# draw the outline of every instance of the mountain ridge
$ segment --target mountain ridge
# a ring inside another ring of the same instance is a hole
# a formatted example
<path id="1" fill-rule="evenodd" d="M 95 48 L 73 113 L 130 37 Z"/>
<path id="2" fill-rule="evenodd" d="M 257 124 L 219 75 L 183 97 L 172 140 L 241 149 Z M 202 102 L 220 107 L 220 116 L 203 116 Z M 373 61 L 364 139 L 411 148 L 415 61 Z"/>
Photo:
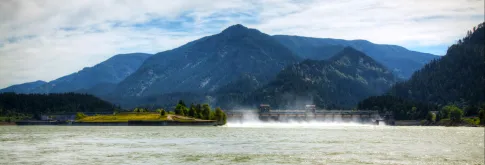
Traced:
<path id="1" fill-rule="evenodd" d="M 253 104 L 257 102 L 268 103 L 273 107 L 284 108 L 293 108 L 304 107 L 305 104 L 314 104 L 322 108 L 349 108 L 356 104 L 359 100 L 372 95 L 377 95 L 386 91 L 390 86 L 396 82 L 395 76 L 386 68 L 363 53 L 349 47 L 347 47 L 329 60 L 314 60 L 308 59 L 296 64 L 287 67 L 278 74 L 276 79 L 254 92 L 245 100 L 245 104 Z"/>
<path id="2" fill-rule="evenodd" d="M 176 92 L 209 92 L 214 91 L 232 81 L 238 79 L 241 75 L 248 74 L 256 77 L 259 81 L 263 82 L 268 81 L 270 77 L 288 64 L 297 62 L 301 59 L 284 46 L 269 36 L 255 29 L 247 28 L 241 25 L 233 25 L 224 30 L 220 33 L 202 38 L 191 42 L 174 49 L 158 53 L 150 58 L 141 66 L 139 70 L 120 83 L 113 94 L 128 97 L 136 97 L 154 95 Z"/>
<path id="3" fill-rule="evenodd" d="M 434 59 L 440 58 L 440 56 L 409 50 L 401 46 L 384 44 L 375 44 L 366 40 L 348 40 L 328 38 L 319 38 L 290 35 L 273 35 L 273 37 L 299 55 L 303 58 L 307 58 L 321 60 L 328 58 L 335 54 L 323 54 L 321 58 L 316 55 L 321 55 L 321 51 L 310 52 L 304 53 L 310 49 L 314 49 L 319 46 L 350 46 L 358 50 L 363 52 L 377 61 L 381 63 L 394 72 L 399 77 L 403 79 L 407 79 L 411 76 L 413 72 L 419 69 L 427 63 Z"/>

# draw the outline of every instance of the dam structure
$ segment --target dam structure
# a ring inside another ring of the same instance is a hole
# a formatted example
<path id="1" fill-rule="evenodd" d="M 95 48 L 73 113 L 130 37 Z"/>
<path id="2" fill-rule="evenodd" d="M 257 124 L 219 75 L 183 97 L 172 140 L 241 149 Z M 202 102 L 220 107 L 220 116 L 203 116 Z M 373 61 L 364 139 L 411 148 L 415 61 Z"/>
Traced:
<path id="1" fill-rule="evenodd" d="M 269 122 L 273 121 L 282 122 L 299 121 L 303 121 L 330 122 L 349 122 L 366 123 L 377 124 L 384 123 L 391 126 L 394 122 L 393 116 L 390 114 L 381 114 L 376 110 L 328 110 L 316 109 L 316 105 L 305 105 L 305 107 L 301 109 L 281 110 L 277 109 L 275 110 L 271 109 L 270 105 L 265 104 L 261 104 L 256 112 L 248 110 L 226 110 L 225 112 L 229 121 L 234 122 L 242 122 L 249 119 L 256 119 L 260 121 L 265 121 Z"/>

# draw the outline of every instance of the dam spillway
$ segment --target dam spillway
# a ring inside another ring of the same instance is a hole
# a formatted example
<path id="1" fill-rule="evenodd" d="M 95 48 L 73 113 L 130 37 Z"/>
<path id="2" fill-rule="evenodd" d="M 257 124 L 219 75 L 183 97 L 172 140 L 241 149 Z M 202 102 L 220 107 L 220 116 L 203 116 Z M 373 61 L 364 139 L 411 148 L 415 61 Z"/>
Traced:
<path id="1" fill-rule="evenodd" d="M 393 120 L 392 115 L 388 114 L 381 114 L 376 110 L 326 110 L 316 109 L 314 105 L 306 105 L 304 109 L 290 109 L 282 110 L 278 109 L 272 110 L 269 105 L 262 104 L 257 111 L 245 110 L 226 110 L 228 121 L 237 122 L 239 121 L 242 122 L 246 120 L 273 121 L 281 122 L 298 121 L 306 121 L 329 122 L 348 122 L 369 123 L 378 124 L 382 122 L 392 126 Z"/>

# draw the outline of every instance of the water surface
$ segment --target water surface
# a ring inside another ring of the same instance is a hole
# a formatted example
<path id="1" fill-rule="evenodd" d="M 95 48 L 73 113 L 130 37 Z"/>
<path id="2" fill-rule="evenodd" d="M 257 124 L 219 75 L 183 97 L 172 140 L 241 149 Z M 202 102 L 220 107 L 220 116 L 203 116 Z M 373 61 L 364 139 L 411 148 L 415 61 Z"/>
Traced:
<path id="1" fill-rule="evenodd" d="M 226 127 L 164 127 L 110 126 L 106 127 L 74 126 L 0 126 L 0 164 L 153 164 L 484 164 L 484 128 L 454 127 L 397 127 L 329 124 L 291 124 L 245 125 L 233 124 Z"/>

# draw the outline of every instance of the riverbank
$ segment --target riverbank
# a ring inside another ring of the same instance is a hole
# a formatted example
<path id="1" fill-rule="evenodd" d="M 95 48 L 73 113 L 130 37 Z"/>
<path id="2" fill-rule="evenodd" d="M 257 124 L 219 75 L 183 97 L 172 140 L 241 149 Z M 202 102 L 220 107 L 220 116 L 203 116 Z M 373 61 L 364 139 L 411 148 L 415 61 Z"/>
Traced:
<path id="1" fill-rule="evenodd" d="M 456 127 L 484 127 L 484 125 L 480 125 L 480 120 L 476 117 L 467 117 L 460 120 L 462 121 L 456 122 L 452 121 L 448 119 L 443 119 L 437 122 L 432 122 L 424 120 L 396 120 L 395 122 L 395 126 L 437 126 Z"/>
<path id="2" fill-rule="evenodd" d="M 208 126 L 217 125 L 217 122 L 214 120 L 205 120 L 176 115 L 169 114 L 162 116 L 158 113 L 149 112 L 139 113 L 134 113 L 127 112 L 110 115 L 102 115 L 84 116 L 78 120 L 72 121 L 52 121 L 32 120 L 18 121 L 13 124 L 20 125 L 62 125 L 85 126 Z"/>
<path id="3" fill-rule="evenodd" d="M 0 122 L 0 126 L 9 125 L 16 125 L 15 122 Z"/>

